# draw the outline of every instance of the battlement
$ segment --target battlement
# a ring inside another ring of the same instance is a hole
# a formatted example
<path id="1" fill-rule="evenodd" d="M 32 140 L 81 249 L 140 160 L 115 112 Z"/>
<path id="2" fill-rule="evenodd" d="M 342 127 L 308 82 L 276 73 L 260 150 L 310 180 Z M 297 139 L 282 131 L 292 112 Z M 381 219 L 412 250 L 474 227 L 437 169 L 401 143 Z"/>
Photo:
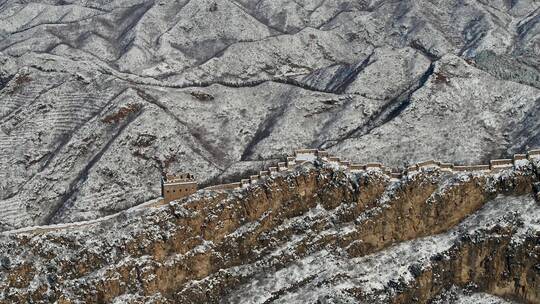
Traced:
<path id="1" fill-rule="evenodd" d="M 339 164 L 339 163 L 341 159 L 339 157 L 329 156 L 327 159 L 328 162 L 332 163 Z"/>
<path id="2" fill-rule="evenodd" d="M 184 182 L 188 182 L 195 181 L 194 176 L 188 173 L 186 174 L 181 174 L 177 175 L 173 174 L 167 174 L 165 177 L 164 181 L 165 183 Z"/>
<path id="3" fill-rule="evenodd" d="M 502 168 L 509 168 L 513 166 L 513 160 L 511 159 L 495 159 L 497 160 L 492 160 L 490 161 L 490 165 L 491 169 Z"/>
<path id="4" fill-rule="evenodd" d="M 339 161 L 339 164 L 342 166 L 346 166 L 344 167 L 350 168 L 350 163 L 349 161 L 345 161 L 341 160 L 343 161 Z"/>
<path id="5" fill-rule="evenodd" d="M 419 169 L 417 165 L 415 164 L 416 165 L 412 165 L 408 167 L 407 166 L 407 171 L 410 172 L 418 171 Z"/>
<path id="6" fill-rule="evenodd" d="M 513 155 L 512 159 L 499 159 L 491 160 L 489 164 L 467 165 L 458 165 L 431 160 L 424 161 L 411 165 L 404 170 L 386 167 L 381 163 L 376 162 L 364 164 L 357 164 L 331 155 L 326 151 L 314 149 L 301 149 L 294 151 L 294 156 L 287 156 L 283 162 L 279 162 L 256 175 L 252 175 L 238 182 L 221 185 L 216 185 L 208 187 L 205 189 L 216 191 L 224 191 L 248 187 L 251 185 L 259 183 L 259 181 L 293 169 L 305 163 L 314 163 L 318 161 L 341 168 L 349 172 L 376 171 L 381 172 L 392 179 L 400 179 L 407 174 L 432 168 L 445 172 L 488 172 L 507 169 L 515 167 L 518 162 L 526 162 L 535 158 L 540 158 L 540 149 L 531 150 L 524 154 L 517 154 Z M 162 179 L 162 194 L 166 203 L 173 200 L 187 196 L 197 191 L 197 183 L 193 175 L 187 174 L 179 175 L 168 175 Z"/>
<path id="7" fill-rule="evenodd" d="M 401 179 L 403 175 L 401 174 L 403 173 L 396 172 L 392 172 L 391 174 L 391 178 L 397 179 Z"/>
<path id="8" fill-rule="evenodd" d="M 242 186 L 241 182 L 237 182 L 233 183 L 225 184 L 211 186 L 204 189 L 217 191 L 222 190 L 232 190 L 238 188 L 239 188 Z"/>
<path id="9" fill-rule="evenodd" d="M 540 149 L 536 149 L 528 151 L 527 155 L 530 157 L 540 157 Z"/>
<path id="10" fill-rule="evenodd" d="M 453 171 L 462 172 L 481 171 L 489 171 L 491 170 L 491 166 L 489 165 L 468 165 L 464 166 L 455 166 L 453 167 Z"/>
<path id="11" fill-rule="evenodd" d="M 382 169 L 383 167 L 384 166 L 380 163 L 369 163 L 365 165 L 366 170 L 371 169 Z"/>
<path id="12" fill-rule="evenodd" d="M 445 171 L 450 172 L 453 170 L 454 164 L 450 163 L 439 163 L 439 169 L 440 167 L 441 171 Z"/>
<path id="13" fill-rule="evenodd" d="M 427 160 L 429 161 L 424 161 L 419 163 L 416 165 L 418 168 L 435 167 L 439 167 L 439 162 L 438 162 L 434 160 Z"/>
<path id="14" fill-rule="evenodd" d="M 516 161 L 525 160 L 527 159 L 527 154 L 515 154 L 513 158 L 515 164 Z"/>
<path id="15" fill-rule="evenodd" d="M 365 170 L 366 166 L 365 164 L 351 164 L 349 167 L 350 170 L 353 171 L 361 171 Z"/>

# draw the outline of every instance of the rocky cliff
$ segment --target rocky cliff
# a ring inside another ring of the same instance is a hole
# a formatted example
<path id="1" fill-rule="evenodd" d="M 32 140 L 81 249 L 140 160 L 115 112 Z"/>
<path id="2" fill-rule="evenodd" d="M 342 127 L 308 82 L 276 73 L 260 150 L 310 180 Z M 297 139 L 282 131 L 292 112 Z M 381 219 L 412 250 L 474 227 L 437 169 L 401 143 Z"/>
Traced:
<path id="1" fill-rule="evenodd" d="M 451 173 L 432 168 L 404 175 L 401 179 L 392 179 L 379 170 L 351 173 L 324 163 L 307 163 L 292 171 L 266 177 L 248 188 L 216 192 L 208 190 L 166 205 L 155 204 L 122 212 L 110 218 L 87 223 L 24 229 L 3 234 L 0 240 L 0 303 L 50 303 L 286 303 L 467 303 L 475 300 L 526 303 L 540 303 L 540 205 L 536 200 L 540 178 L 540 158 L 534 158 L 514 168 L 486 173 Z"/>
<path id="2" fill-rule="evenodd" d="M 325 148 L 345 158 L 361 162 L 378 161 L 397 167 L 430 158 L 466 164 L 507 156 L 540 145 L 539 124 L 540 83 L 539 40 L 540 2 L 533 0 L 456 0 L 446 1 L 424 0 L 317 0 L 309 1 L 287 0 L 113 0 L 0 0 L 0 230 L 4 231 L 29 226 L 90 220 L 116 213 L 159 196 L 159 179 L 162 173 L 191 172 L 205 185 L 236 179 L 300 147 Z"/>

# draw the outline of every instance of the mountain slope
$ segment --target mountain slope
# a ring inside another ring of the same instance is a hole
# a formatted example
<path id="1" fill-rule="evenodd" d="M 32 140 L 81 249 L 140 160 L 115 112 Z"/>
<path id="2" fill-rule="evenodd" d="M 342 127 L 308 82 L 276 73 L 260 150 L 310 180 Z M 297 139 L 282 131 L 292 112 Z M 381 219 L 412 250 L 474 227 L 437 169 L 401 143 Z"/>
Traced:
<path id="1" fill-rule="evenodd" d="M 435 169 L 427 169 L 405 175 L 400 179 L 391 179 L 379 169 L 357 172 L 348 172 L 327 164 L 305 164 L 290 172 L 274 174 L 246 188 L 224 191 L 205 190 L 180 201 L 134 209 L 94 222 L 23 230 L 3 234 L 0 240 L 0 303 L 24 302 L 103 303 L 318 303 L 322 301 L 344 303 L 427 303 L 431 301 L 456 302 L 456 288 L 466 289 L 465 293 L 482 292 L 524 303 L 540 303 L 538 262 L 539 250 L 540 205 L 533 198 L 537 194 L 540 172 L 540 157 L 514 168 L 492 172 L 450 173 Z"/>
<path id="2" fill-rule="evenodd" d="M 0 155 L 0 230 L 36 225 L 94 219 L 134 206 L 159 195 L 159 178 L 163 172 L 192 171 L 204 185 L 230 180 L 261 167 L 297 147 L 323 147 L 346 158 L 361 161 L 381 161 L 393 165 L 403 165 L 434 157 L 441 160 L 469 163 L 510 155 L 540 145 L 538 105 L 540 101 L 538 37 L 540 4 L 534 0 L 506 1 L 288 1 L 209 0 L 199 1 L 103 1 L 50 0 L 44 1 L 4 1 L 0 3 Z"/>

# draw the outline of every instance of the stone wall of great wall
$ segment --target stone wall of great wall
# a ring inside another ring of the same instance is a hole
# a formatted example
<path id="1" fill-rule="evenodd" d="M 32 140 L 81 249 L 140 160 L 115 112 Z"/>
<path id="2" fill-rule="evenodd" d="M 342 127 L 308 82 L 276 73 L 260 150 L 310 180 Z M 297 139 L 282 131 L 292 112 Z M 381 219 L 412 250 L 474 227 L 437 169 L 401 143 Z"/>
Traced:
<path id="1" fill-rule="evenodd" d="M 198 184 L 193 175 L 189 174 L 181 174 L 179 175 L 167 175 L 161 180 L 163 202 L 166 203 L 170 202 L 170 201 L 182 198 L 194 193 L 198 190 Z"/>
<path id="2" fill-rule="evenodd" d="M 473 165 L 458 165 L 431 160 L 421 162 L 408 167 L 405 169 L 391 168 L 387 167 L 380 163 L 356 164 L 331 155 L 326 151 L 314 149 L 302 149 L 294 151 L 294 156 L 288 156 L 284 162 L 279 162 L 276 166 L 270 167 L 265 171 L 261 171 L 259 175 L 253 175 L 238 182 L 226 184 L 210 186 L 204 190 L 222 191 L 231 190 L 248 186 L 252 184 L 256 184 L 260 179 L 277 174 L 281 172 L 292 170 L 297 166 L 307 162 L 313 162 L 317 160 L 338 166 L 347 171 L 352 172 L 357 172 L 371 170 L 380 170 L 391 178 L 395 179 L 399 179 L 404 175 L 429 168 L 437 168 L 445 172 L 489 172 L 504 169 L 512 168 L 520 161 L 525 161 L 532 158 L 540 158 L 540 149 L 531 150 L 524 154 L 515 154 L 512 159 L 499 159 L 491 160 L 489 164 Z"/>

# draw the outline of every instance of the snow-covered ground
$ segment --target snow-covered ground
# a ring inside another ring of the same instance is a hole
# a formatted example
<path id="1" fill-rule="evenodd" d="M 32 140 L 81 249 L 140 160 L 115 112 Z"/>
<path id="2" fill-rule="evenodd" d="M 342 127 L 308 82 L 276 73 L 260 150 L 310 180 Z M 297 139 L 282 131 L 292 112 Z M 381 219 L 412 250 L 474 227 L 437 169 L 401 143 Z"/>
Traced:
<path id="1" fill-rule="evenodd" d="M 324 250 L 300 259 L 281 269 L 273 271 L 258 269 L 252 265 L 244 265 L 232 270 L 232 273 L 239 272 L 250 278 L 249 283 L 239 286 L 223 303 L 265 303 L 270 299 L 274 299 L 273 303 L 316 303 L 327 301 L 331 303 L 357 303 L 349 292 L 352 288 L 359 288 L 367 295 L 380 295 L 379 303 L 385 303 L 388 294 L 384 292 L 393 283 L 411 283 L 414 279 L 412 269 L 425 269 L 430 267 L 432 257 L 445 254 L 460 238 L 466 235 L 474 236 L 481 230 L 488 230 L 497 226 L 508 226 L 517 219 L 523 220 L 523 225 L 512 241 L 520 242 L 525 232 L 536 233 L 540 230 L 540 206 L 530 196 L 514 197 L 501 197 L 489 202 L 480 210 L 446 233 L 400 243 L 392 247 L 370 255 L 356 258 L 349 258 L 345 252 Z M 511 303 L 480 293 L 471 295 L 462 294 L 458 302 L 447 302 L 452 303 Z M 286 244 L 278 250 L 288 250 Z M 296 240 L 287 246 L 293 246 Z M 473 302 L 480 299 L 485 302 Z M 256 265 L 266 265 L 260 262 Z"/>
<path id="2" fill-rule="evenodd" d="M 503 299 L 492 295 L 480 292 L 472 292 L 464 290 L 457 288 L 453 288 L 438 300 L 434 301 L 434 304 L 516 304 L 518 303 L 507 299 Z"/>
<path id="3" fill-rule="evenodd" d="M 326 147 L 334 154 L 356 162 L 381 161 L 394 167 L 428 159 L 460 163 L 480 163 L 540 146 L 538 71 L 540 67 L 537 39 L 539 2 L 532 0 L 506 1 L 417 1 L 232 0 L 170 1 L 132 0 L 100 1 L 94 0 L 0 1 L 0 230 L 10 230 L 28 226 L 90 220 L 116 213 L 159 196 L 159 179 L 162 173 L 192 172 L 203 185 L 231 181 L 267 166 L 297 148 Z"/>

